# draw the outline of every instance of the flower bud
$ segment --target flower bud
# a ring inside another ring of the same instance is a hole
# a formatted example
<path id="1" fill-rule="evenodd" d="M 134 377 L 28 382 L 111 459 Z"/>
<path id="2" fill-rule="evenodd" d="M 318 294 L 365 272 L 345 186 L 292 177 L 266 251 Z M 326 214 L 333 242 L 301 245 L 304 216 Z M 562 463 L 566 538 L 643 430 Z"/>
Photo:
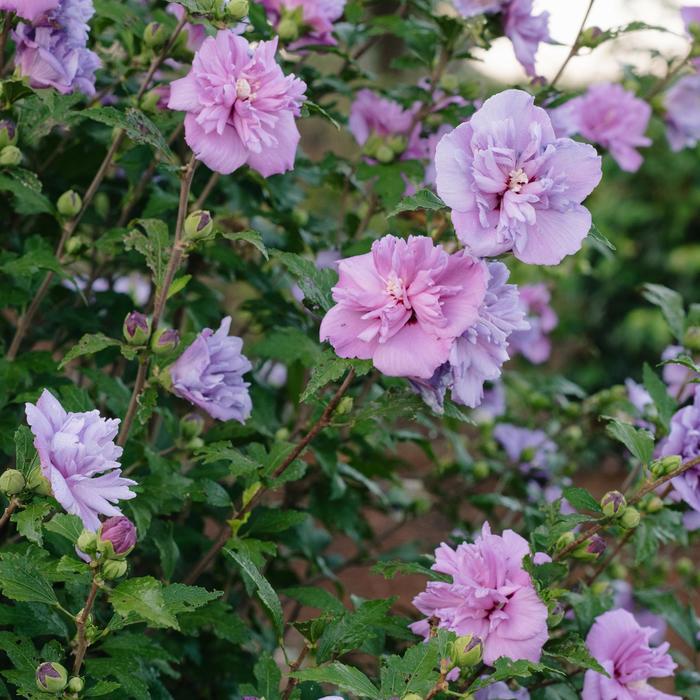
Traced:
<path id="1" fill-rule="evenodd" d="M 197 210 L 188 215 L 184 223 L 184 231 L 188 240 L 195 241 L 207 238 L 211 233 L 213 229 L 213 221 L 209 211 L 201 210 Z"/>
<path id="2" fill-rule="evenodd" d="M 0 477 L 0 491 L 9 496 L 15 495 L 21 492 L 26 486 L 25 478 L 19 470 L 13 469 L 6 469 Z"/>
<path id="3" fill-rule="evenodd" d="M 637 509 L 632 507 L 628 507 L 620 519 L 621 526 L 627 529 L 632 529 L 636 528 L 639 524 L 641 519 L 641 515 Z"/>
<path id="4" fill-rule="evenodd" d="M 387 164 L 393 161 L 395 156 L 394 151 L 386 144 L 382 144 L 377 147 L 375 154 L 376 159 L 381 163 Z"/>
<path id="5" fill-rule="evenodd" d="M 448 92 L 455 92 L 459 90 L 460 83 L 459 78 L 456 74 L 452 73 L 445 73 L 440 79 L 439 84 L 440 88 Z"/>
<path id="6" fill-rule="evenodd" d="M 100 217 L 104 220 L 108 218 L 110 207 L 110 202 L 109 197 L 106 192 L 101 191 L 96 194 L 94 199 L 93 206 L 94 209 Z"/>
<path id="7" fill-rule="evenodd" d="M 125 318 L 123 326 L 123 335 L 129 345 L 140 346 L 144 345 L 148 340 L 150 333 L 150 321 L 145 315 L 139 312 L 131 311 Z"/>
<path id="8" fill-rule="evenodd" d="M 475 479 L 479 480 L 483 480 L 487 478 L 490 474 L 490 469 L 489 465 L 486 461 L 480 460 L 474 463 L 472 468 L 472 472 Z"/>
<path id="9" fill-rule="evenodd" d="M 585 29 L 580 35 L 577 44 L 578 47 L 595 48 L 605 40 L 605 35 L 601 28 L 593 26 Z"/>
<path id="10" fill-rule="evenodd" d="M 555 603 L 549 612 L 548 619 L 548 624 L 549 628 L 558 626 L 564 618 L 566 610 L 564 606 L 560 603 Z"/>
<path id="11" fill-rule="evenodd" d="M 576 540 L 574 533 L 569 531 L 562 534 L 557 540 L 555 547 L 556 551 L 562 551 L 572 544 Z"/>
<path id="12" fill-rule="evenodd" d="M 154 335 L 151 341 L 151 350 L 156 354 L 167 354 L 176 348 L 179 342 L 179 333 L 174 329 L 159 329 Z"/>
<path id="13" fill-rule="evenodd" d="M 155 49 L 159 49 L 163 47 L 167 41 L 169 35 L 165 26 L 158 22 L 153 21 L 149 23 L 146 27 L 143 34 L 143 42 L 150 48 Z"/>
<path id="14" fill-rule="evenodd" d="M 22 160 L 22 153 L 16 146 L 8 145 L 0 150 L 0 166 L 6 166 L 10 167 L 19 165 Z"/>
<path id="15" fill-rule="evenodd" d="M 423 700 L 421 696 L 415 693 L 408 693 L 402 697 L 401 700 Z"/>
<path id="16" fill-rule="evenodd" d="M 678 574 L 684 577 L 692 576 L 695 572 L 695 566 L 693 562 L 690 558 L 686 557 L 682 557 L 677 560 L 676 565 L 676 570 Z"/>
<path id="17" fill-rule="evenodd" d="M 592 536 L 573 551 L 572 556 L 577 559 L 584 560 L 595 560 L 605 551 L 607 546 L 604 539 L 596 534 Z"/>
<path id="18" fill-rule="evenodd" d="M 249 11 L 249 4 L 248 0 L 229 0 L 227 1 L 224 9 L 225 13 L 225 18 L 231 21 L 236 22 L 241 20 L 247 16 Z"/>
<path id="19" fill-rule="evenodd" d="M 625 510 L 626 506 L 626 500 L 623 494 L 618 491 L 608 491 L 602 498 L 600 502 L 601 507 L 604 514 L 609 517 L 621 517 Z"/>
<path id="20" fill-rule="evenodd" d="M 674 471 L 681 465 L 682 459 L 680 455 L 670 455 L 656 460 L 651 463 L 650 468 L 652 475 L 658 478 L 665 476 Z"/>
<path id="21" fill-rule="evenodd" d="M 282 18 L 277 27 L 277 33 L 281 41 L 286 42 L 290 42 L 296 40 L 299 36 L 299 28 L 297 23 L 291 16 Z"/>
<path id="22" fill-rule="evenodd" d="M 626 579 L 628 575 L 628 571 L 626 567 L 618 562 L 613 562 L 610 566 L 610 574 L 612 578 L 617 579 Z"/>
<path id="23" fill-rule="evenodd" d="M 353 397 L 349 396 L 345 396 L 340 401 L 336 410 L 336 415 L 346 415 L 352 411 L 354 405 L 354 401 Z"/>
<path id="24" fill-rule="evenodd" d="M 77 548 L 86 555 L 94 555 L 97 549 L 97 536 L 95 532 L 84 529 L 81 533 L 76 542 Z"/>
<path id="25" fill-rule="evenodd" d="M 81 677 L 75 676 L 69 679 L 68 686 L 68 690 L 74 693 L 80 693 L 84 689 L 85 683 Z"/>
<path id="26" fill-rule="evenodd" d="M 483 644 L 481 638 L 468 634 L 457 638 L 451 645 L 450 656 L 453 663 L 461 668 L 470 668 L 480 663 L 483 656 Z"/>
<path id="27" fill-rule="evenodd" d="M 108 555 L 125 556 L 132 550 L 136 543 L 137 539 L 136 529 L 132 522 L 125 516 L 116 516 L 106 519 L 102 524 L 99 534 L 98 549 Z"/>
<path id="28" fill-rule="evenodd" d="M 645 503 L 644 506 L 646 512 L 651 513 L 656 513 L 660 511 L 664 508 L 664 503 L 663 499 L 656 495 L 652 495 Z"/>
<path id="29" fill-rule="evenodd" d="M 56 662 L 43 662 L 37 667 L 35 675 L 37 687 L 43 692 L 52 693 L 57 693 L 63 691 L 67 685 L 68 677 L 67 671 L 64 666 Z"/>
<path id="30" fill-rule="evenodd" d="M 200 436 L 203 430 L 205 422 L 203 417 L 196 413 L 188 413 L 180 419 L 180 431 L 184 438 L 194 438 Z"/>
<path id="31" fill-rule="evenodd" d="M 80 211 L 82 207 L 82 198 L 73 190 L 68 190 L 59 197 L 57 201 L 57 211 L 63 216 L 69 218 L 74 218 Z"/>
<path id="32" fill-rule="evenodd" d="M 39 465 L 38 465 L 30 471 L 27 480 L 27 488 L 39 495 L 47 496 L 51 494 L 51 486 L 47 478 L 43 474 Z"/>
<path id="33" fill-rule="evenodd" d="M 111 580 L 119 578 L 125 575 L 127 570 L 127 563 L 123 560 L 108 559 L 103 562 L 101 569 L 102 576 L 106 580 Z"/>
<path id="34" fill-rule="evenodd" d="M 0 149 L 10 145 L 16 145 L 17 139 L 17 129 L 15 123 L 9 119 L 2 119 L 0 122 Z"/>
<path id="35" fill-rule="evenodd" d="M 401 135 L 395 135 L 387 138 L 387 144 L 392 151 L 394 155 L 398 157 L 403 154 L 407 147 L 408 143 L 406 137 Z"/>
<path id="36" fill-rule="evenodd" d="M 610 586 L 609 582 L 605 581 L 595 581 L 591 587 L 592 593 L 597 596 L 602 596 L 606 594 L 610 590 Z"/>
<path id="37" fill-rule="evenodd" d="M 295 224 L 300 227 L 304 227 L 308 224 L 309 218 L 308 212 L 304 209 L 296 207 L 292 212 L 292 218 Z"/>

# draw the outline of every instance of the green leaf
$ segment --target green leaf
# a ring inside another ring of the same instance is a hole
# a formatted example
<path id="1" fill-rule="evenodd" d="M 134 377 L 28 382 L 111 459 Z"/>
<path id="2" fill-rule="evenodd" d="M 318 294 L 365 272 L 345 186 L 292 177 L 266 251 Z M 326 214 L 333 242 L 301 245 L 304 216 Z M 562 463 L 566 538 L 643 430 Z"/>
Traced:
<path id="1" fill-rule="evenodd" d="M 82 116 L 113 127 L 118 127 L 124 130 L 129 138 L 136 143 L 149 145 L 172 161 L 176 160 L 173 153 L 159 129 L 141 110 L 130 106 L 123 113 L 114 107 L 107 106 L 87 109 L 82 111 Z"/>
<path id="2" fill-rule="evenodd" d="M 358 669 L 338 662 L 334 662 L 328 665 L 305 669 L 295 672 L 291 675 L 302 681 L 312 681 L 332 684 L 341 690 L 358 696 L 376 699 L 380 698 L 379 691 L 365 674 Z"/>
<path id="3" fill-rule="evenodd" d="M 168 609 L 163 592 L 163 585 L 153 577 L 130 578 L 122 582 L 110 592 L 109 599 L 115 611 L 121 616 L 125 618 L 134 616 L 150 623 L 157 627 L 170 627 L 180 629 L 177 620 L 172 611 Z"/>
<path id="4" fill-rule="evenodd" d="M 43 603 L 49 605 L 57 605 L 58 601 L 52 587 L 35 562 L 30 557 L 30 552 L 25 556 L 9 553 L 3 553 L 0 559 L 0 588 L 6 597 L 16 601 L 24 602 Z"/>
<path id="5" fill-rule="evenodd" d="M 302 108 L 302 116 L 305 117 L 317 115 L 328 121 L 339 131 L 341 130 L 341 126 L 337 120 L 330 115 L 328 111 L 313 101 L 306 99 Z"/>
<path id="6" fill-rule="evenodd" d="M 11 259 L 0 266 L 0 270 L 13 278 L 18 279 L 31 276 L 45 270 L 49 270 L 59 275 L 63 275 L 63 270 L 59 262 L 56 258 L 53 252 L 42 247 L 38 247 L 25 253 L 21 256 Z"/>
<path id="7" fill-rule="evenodd" d="M 550 667 L 543 663 L 536 663 L 526 660 L 522 660 L 513 661 L 506 657 L 501 657 L 494 662 L 494 671 L 486 677 L 478 679 L 472 683 L 468 690 L 471 692 L 487 687 L 499 681 L 504 681 L 516 678 L 528 678 L 537 673 L 547 672 L 556 674 L 560 676 L 565 676 L 564 672 L 554 668 Z"/>
<path id="8" fill-rule="evenodd" d="M 11 193 L 14 197 L 14 209 L 18 214 L 31 215 L 44 213 L 54 215 L 54 210 L 53 206 L 47 197 L 40 192 L 29 186 L 26 181 L 21 178 L 21 174 L 16 173 L 14 170 L 4 170 L 0 175 L 0 191 L 6 191 Z"/>
<path id="9" fill-rule="evenodd" d="M 446 581 L 448 582 L 452 580 L 449 575 L 436 572 L 428 566 L 415 562 L 389 561 L 379 561 L 372 567 L 372 571 L 381 575 L 388 579 L 392 579 L 397 575 L 423 575 L 427 577 L 431 580 Z"/>
<path id="10" fill-rule="evenodd" d="M 331 382 L 339 381 L 348 371 L 353 367 L 358 378 L 369 373 L 373 366 L 371 360 L 353 360 L 338 358 L 331 350 L 325 350 L 314 366 L 309 380 L 300 398 L 303 403 L 315 396 L 321 389 Z"/>
<path id="11" fill-rule="evenodd" d="M 196 586 L 191 586 L 179 583 L 174 583 L 163 588 L 162 593 L 166 609 L 174 615 L 191 612 L 221 597 L 224 593 L 218 590 L 210 591 L 202 587 Z"/>
<path id="12" fill-rule="evenodd" d="M 563 490 L 563 497 L 577 510 L 587 510 L 599 513 L 601 512 L 601 508 L 598 502 L 586 489 L 578 487 L 568 487 Z"/>
<path id="13" fill-rule="evenodd" d="M 102 333 L 96 333 L 92 334 L 87 334 L 83 335 L 76 345 L 73 346 L 64 357 L 59 366 L 59 370 L 63 368 L 70 362 L 78 357 L 95 354 L 109 347 L 117 346 L 121 345 L 121 342 L 109 337 Z"/>
<path id="14" fill-rule="evenodd" d="M 325 589 L 314 587 L 306 587 L 302 586 L 284 589 L 280 592 L 307 607 L 312 607 L 322 611 L 341 615 L 347 612 L 345 607 L 342 602 Z"/>
<path id="15" fill-rule="evenodd" d="M 16 523 L 19 534 L 34 543 L 41 545 L 43 541 L 42 530 L 42 524 L 44 517 L 51 511 L 51 505 L 47 502 L 43 501 L 39 501 L 26 506 L 19 511 L 14 513 L 11 517 L 12 521 Z"/>
<path id="16" fill-rule="evenodd" d="M 685 332 L 685 313 L 683 305 L 683 300 L 680 294 L 664 286 L 655 284 L 646 284 L 644 287 L 643 295 L 646 300 L 660 308 L 666 320 L 673 335 L 682 343 Z"/>
<path id="17" fill-rule="evenodd" d="M 244 230 L 246 231 L 234 232 L 226 232 L 221 235 L 228 240 L 237 241 L 244 241 L 254 246 L 264 257 L 267 261 L 269 258 L 269 254 L 263 241 L 262 236 L 259 232 L 252 230 Z"/>
<path id="18" fill-rule="evenodd" d="M 607 249 L 611 251 L 616 251 L 615 245 L 599 230 L 595 224 L 592 224 L 588 234 L 588 237 L 600 245 L 603 249 Z"/>
<path id="19" fill-rule="evenodd" d="M 638 429 L 629 424 L 620 422 L 616 419 L 611 419 L 607 427 L 607 432 L 614 438 L 624 444 L 633 455 L 643 463 L 646 464 L 650 461 L 653 455 L 654 443 L 654 438 L 651 433 L 643 429 Z"/>
<path id="20" fill-rule="evenodd" d="M 35 466 L 37 459 L 37 454 L 33 444 L 33 433 L 26 425 L 22 425 L 15 431 L 14 435 L 16 462 L 16 467 L 23 475 L 27 479 Z"/>
<path id="21" fill-rule="evenodd" d="M 581 669 L 591 669 L 607 677 L 610 677 L 607 672 L 593 656 L 589 652 L 584 640 L 577 633 L 567 633 L 566 636 L 552 640 L 545 646 L 544 652 L 546 656 L 551 656 L 560 659 Z"/>
<path id="22" fill-rule="evenodd" d="M 245 554 L 228 549 L 224 549 L 224 552 L 230 556 L 253 582 L 257 590 L 259 598 L 270 614 L 278 636 L 281 637 L 284 629 L 284 624 L 282 607 L 276 593 L 265 577 L 261 574 L 254 564 Z"/>
<path id="23" fill-rule="evenodd" d="M 275 252 L 276 256 L 295 278 L 305 296 L 310 302 L 324 311 L 328 311 L 334 304 L 331 291 L 338 278 L 337 273 L 331 269 L 318 269 L 314 262 L 294 253 L 282 252 Z"/>
<path id="24" fill-rule="evenodd" d="M 209 444 L 195 450 L 195 457 L 205 465 L 214 464 L 220 461 L 228 464 L 229 474 L 235 476 L 244 476 L 255 473 L 262 465 L 257 461 L 249 457 L 236 448 L 233 447 L 230 441 L 223 441 Z"/>
<path id="25" fill-rule="evenodd" d="M 406 211 L 414 211 L 420 209 L 435 210 L 439 210 L 446 207 L 445 203 L 436 195 L 431 190 L 425 189 L 421 189 L 413 195 L 402 198 L 396 207 L 387 215 L 391 217 Z"/>
<path id="26" fill-rule="evenodd" d="M 74 545 L 83 530 L 83 526 L 82 522 L 78 516 L 61 513 L 57 513 L 49 521 L 44 524 L 44 528 L 48 531 L 53 532 L 65 538 Z"/>
<path id="27" fill-rule="evenodd" d="M 669 591 L 649 590 L 634 590 L 634 598 L 646 608 L 664 617 L 674 631 L 694 650 L 696 643 L 696 636 L 698 632 L 698 626 L 692 606 L 683 603 L 679 600 L 677 595 Z"/>
<path id="28" fill-rule="evenodd" d="M 381 681 L 381 694 L 383 698 L 402 697 L 408 693 L 415 693 L 424 698 L 434 685 L 438 677 L 437 667 L 440 657 L 437 638 L 431 638 L 425 643 L 419 643 L 407 650 L 402 657 L 395 655 L 384 657 L 380 673 Z"/>
<path id="29" fill-rule="evenodd" d="M 185 288 L 193 276 L 186 274 L 181 276 L 174 280 L 170 287 L 168 291 L 167 298 L 168 300 L 177 294 Z"/>
<path id="30" fill-rule="evenodd" d="M 281 532 L 297 526 L 306 521 L 309 516 L 307 512 L 292 510 L 287 510 L 265 509 L 257 508 L 255 512 L 245 526 L 245 531 L 246 535 L 272 534 Z"/>
<path id="31" fill-rule="evenodd" d="M 253 346 L 252 353 L 260 357 L 275 359 L 288 364 L 298 361 L 306 367 L 314 366 L 322 352 L 317 341 L 313 340 L 299 329 L 288 327 L 274 330 Z"/>
<path id="32" fill-rule="evenodd" d="M 279 689 L 281 681 L 281 672 L 276 662 L 268 652 L 263 652 L 260 656 L 254 667 L 253 672 L 257 682 L 258 697 L 267 700 L 277 700 L 280 694 Z"/>
<path id="33" fill-rule="evenodd" d="M 137 219 L 134 223 L 144 230 L 131 229 L 124 239 L 125 250 L 135 250 L 143 255 L 149 268 L 152 272 L 153 280 L 157 290 L 162 287 L 170 253 L 170 239 L 167 225 L 159 219 Z"/>
<path id="34" fill-rule="evenodd" d="M 676 401 L 669 395 L 667 386 L 658 376 L 646 362 L 643 369 L 643 378 L 644 386 L 654 402 L 660 419 L 665 427 L 668 428 L 671 418 L 677 409 Z"/>

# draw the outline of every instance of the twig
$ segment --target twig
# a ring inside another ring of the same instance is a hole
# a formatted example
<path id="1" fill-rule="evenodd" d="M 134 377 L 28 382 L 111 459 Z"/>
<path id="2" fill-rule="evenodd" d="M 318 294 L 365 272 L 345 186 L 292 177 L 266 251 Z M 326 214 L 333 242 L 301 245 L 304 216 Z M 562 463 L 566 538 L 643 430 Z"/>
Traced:
<path id="1" fill-rule="evenodd" d="M 633 529 L 628 531 L 618 543 L 611 553 L 609 557 L 597 567 L 593 574 L 586 582 L 589 586 L 597 580 L 597 579 L 607 568 L 614 560 L 620 552 L 629 541 L 635 532 Z"/>
<path id="2" fill-rule="evenodd" d="M 306 643 L 295 662 L 290 665 L 290 674 L 298 670 L 309 652 L 309 648 Z M 298 683 L 298 679 L 290 676 L 286 687 L 282 695 L 282 700 L 288 700 L 292 692 Z"/>
<path id="3" fill-rule="evenodd" d="M 312 441 L 330 422 L 331 417 L 355 377 L 355 371 L 351 368 L 346 377 L 327 405 L 319 418 L 289 454 L 270 476 L 269 481 L 273 482 L 282 475 L 289 465 L 298 458 Z M 184 584 L 191 585 L 196 582 L 216 557 L 231 536 L 232 532 L 228 522 L 223 524 L 217 537 L 211 547 L 197 563 L 185 579 Z M 236 512 L 232 516 L 230 520 L 239 520 L 255 506 L 267 489 L 262 487 L 255 495 Z"/>
<path id="4" fill-rule="evenodd" d="M 4 526 L 9 519 L 12 514 L 17 508 L 20 502 L 16 498 L 12 498 L 3 513 L 0 517 L 0 528 L 4 527 Z"/>
<path id="5" fill-rule="evenodd" d="M 76 217 L 65 223 L 55 254 L 59 262 L 63 262 L 63 254 L 66 243 L 74 233 L 100 187 L 117 151 L 123 142 L 126 134 L 123 130 L 118 130 L 115 134 L 110 147 L 98 170 L 84 195 L 81 209 Z M 46 275 L 26 312 L 21 317 L 5 358 L 11 361 L 15 359 L 25 335 L 51 284 L 54 274 L 51 270 Z M 137 103 L 145 93 L 156 71 L 168 54 L 179 34 L 186 22 L 187 15 L 184 13 L 165 47 L 152 61 L 148 71 L 135 98 Z"/>
<path id="6" fill-rule="evenodd" d="M 79 674 L 88 645 L 85 628 L 87 620 L 92 610 L 99 588 L 94 572 L 93 573 L 93 578 L 91 587 L 83 609 L 75 619 L 77 630 L 77 645 L 75 651 L 75 656 L 72 673 L 73 676 L 78 676 Z"/>
<path id="7" fill-rule="evenodd" d="M 192 155 L 182 174 L 178 211 L 173 246 L 162 284 L 155 299 L 151 323 L 151 334 L 156 332 L 165 308 L 169 290 L 181 261 L 184 250 L 182 235 L 188 207 L 189 194 L 196 164 L 196 157 Z M 127 411 L 123 420 L 117 440 L 118 445 L 123 446 L 126 441 L 137 410 L 139 400 L 145 385 L 148 368 L 148 358 L 141 358 L 137 375 Z"/>
<path id="8" fill-rule="evenodd" d="M 554 87 L 563 74 L 570 60 L 578 53 L 579 48 L 579 40 L 584 30 L 595 0 L 590 0 L 588 7 L 586 11 L 578 32 L 569 52 L 569 53 L 555 76 L 551 82 L 550 87 Z"/>
<path id="9" fill-rule="evenodd" d="M 1 74 L 5 67 L 4 58 L 7 40 L 11 29 L 14 17 L 14 12 L 6 12 L 3 22 L 2 30 L 0 34 L 0 72 Z"/>
<path id="10" fill-rule="evenodd" d="M 206 201 L 211 192 L 218 183 L 221 177 L 220 173 L 213 172 L 210 177 L 198 198 L 193 206 L 193 210 L 200 210 Z"/>

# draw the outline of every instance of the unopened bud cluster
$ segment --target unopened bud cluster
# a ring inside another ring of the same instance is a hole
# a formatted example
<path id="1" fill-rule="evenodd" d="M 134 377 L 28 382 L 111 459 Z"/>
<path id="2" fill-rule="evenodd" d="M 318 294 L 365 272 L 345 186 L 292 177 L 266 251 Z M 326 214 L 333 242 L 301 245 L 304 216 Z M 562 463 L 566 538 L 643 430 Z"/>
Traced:
<path id="1" fill-rule="evenodd" d="M 132 522 L 124 516 L 115 516 L 104 521 L 97 533 L 84 529 L 76 543 L 78 550 L 100 568 L 102 577 L 107 580 L 119 578 L 125 574 L 127 570 L 126 556 L 133 550 L 137 540 L 136 529 Z"/>

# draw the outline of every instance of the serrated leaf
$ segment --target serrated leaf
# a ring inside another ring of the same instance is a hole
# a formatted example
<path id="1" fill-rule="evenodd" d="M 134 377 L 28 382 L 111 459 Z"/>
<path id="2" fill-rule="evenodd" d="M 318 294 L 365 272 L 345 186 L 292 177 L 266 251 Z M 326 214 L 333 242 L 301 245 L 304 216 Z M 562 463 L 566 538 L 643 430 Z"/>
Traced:
<path id="1" fill-rule="evenodd" d="M 64 357 L 59 366 L 59 370 L 63 368 L 71 361 L 82 356 L 95 354 L 109 347 L 117 346 L 121 345 L 120 341 L 110 338 L 102 333 L 96 333 L 92 334 L 87 334 L 83 335 L 76 345 L 73 346 Z"/>
<path id="2" fill-rule="evenodd" d="M 305 669 L 290 674 L 302 681 L 312 681 L 331 684 L 343 691 L 362 697 L 377 699 L 381 697 L 379 691 L 365 674 L 358 669 L 338 662 L 334 662 L 328 665 Z"/>
<path id="3" fill-rule="evenodd" d="M 226 232 L 221 235 L 228 240 L 237 241 L 244 241 L 254 246 L 264 257 L 267 261 L 269 258 L 269 254 L 263 241 L 262 236 L 259 232 L 252 230 L 244 230 L 246 231 L 234 232 Z"/>
<path id="4" fill-rule="evenodd" d="M 232 445 L 231 441 L 223 441 L 209 444 L 197 449 L 195 453 L 196 458 L 206 465 L 215 463 L 220 461 L 228 463 L 229 474 L 236 476 L 244 476 L 254 473 L 262 466 L 260 462 L 246 455 Z"/>
<path id="5" fill-rule="evenodd" d="M 153 280 L 157 290 L 162 287 L 170 254 L 170 239 L 167 225 L 159 219 L 137 219 L 134 223 L 144 231 L 134 228 L 124 237 L 124 243 L 126 250 L 135 250 L 143 255 L 147 265 L 152 272 Z"/>
<path id="6" fill-rule="evenodd" d="M 9 260 L 0 266 L 1 271 L 14 278 L 19 279 L 33 275 L 45 270 L 49 270 L 59 275 L 63 275 L 63 270 L 59 262 L 56 258 L 53 252 L 42 247 L 38 247 L 16 258 Z"/>
<path id="7" fill-rule="evenodd" d="M 304 586 L 290 588 L 284 589 L 280 592 L 307 607 L 312 607 L 322 611 L 337 614 L 344 614 L 347 612 L 345 607 L 340 600 L 324 589 L 315 587 Z"/>
<path id="8" fill-rule="evenodd" d="M 611 419 L 606 428 L 608 434 L 625 445 L 632 454 L 643 463 L 646 464 L 650 461 L 653 455 L 654 443 L 654 438 L 652 434 L 643 429 L 638 429 L 629 424 L 620 422 L 616 419 Z"/>
<path id="9" fill-rule="evenodd" d="M 6 553 L 1 555 L 0 562 L 0 588 L 5 596 L 13 600 L 22 602 L 43 603 L 49 605 L 57 605 L 58 601 L 53 589 L 35 562 L 27 556 L 23 556 L 16 554 Z"/>
<path id="10" fill-rule="evenodd" d="M 434 685 L 438 677 L 437 667 L 440 657 L 437 638 L 432 638 L 423 643 L 419 643 L 406 650 L 402 658 L 395 655 L 384 658 L 380 674 L 381 680 L 381 694 L 383 698 L 402 697 L 409 693 L 415 693 L 424 697 Z"/>
<path id="11" fill-rule="evenodd" d="M 43 518 L 51 511 L 51 506 L 48 502 L 40 501 L 26 506 L 19 511 L 14 513 L 11 518 L 14 523 L 16 523 L 19 534 L 34 543 L 41 545 L 43 541 L 42 528 Z"/>
<path id="12" fill-rule="evenodd" d="M 15 449 L 16 461 L 15 460 L 16 467 L 23 475 L 27 479 L 35 465 L 37 458 L 36 451 L 33 444 L 34 438 L 33 434 L 29 428 L 25 425 L 21 425 L 17 429 L 14 434 Z"/>
<path id="13" fill-rule="evenodd" d="M 44 524 L 44 528 L 48 531 L 53 532 L 65 538 L 74 545 L 83 530 L 83 526 L 82 522 L 78 516 L 61 513 L 57 513 L 48 521 Z"/>
<path id="14" fill-rule="evenodd" d="M 170 287 L 168 291 L 167 298 L 168 300 L 177 294 L 185 288 L 189 282 L 191 280 L 192 276 L 188 274 L 181 276 L 174 280 Z"/>
<path id="15" fill-rule="evenodd" d="M 253 670 L 257 683 L 258 697 L 267 700 L 277 700 L 280 694 L 279 690 L 281 679 L 281 673 L 279 668 L 275 661 L 269 653 L 264 652 L 260 657 L 256 663 Z"/>
<path id="16" fill-rule="evenodd" d="M 210 591 L 202 587 L 196 586 L 192 586 L 179 583 L 175 583 L 170 585 L 163 587 L 162 592 L 166 609 L 171 613 L 175 615 L 191 612 L 221 597 L 224 593 L 218 590 Z"/>
<path id="17" fill-rule="evenodd" d="M 645 284 L 643 294 L 645 299 L 660 308 L 666 320 L 673 335 L 682 343 L 685 331 L 685 313 L 683 305 L 683 300 L 680 294 L 664 286 L 655 284 Z"/>
<path id="18" fill-rule="evenodd" d="M 296 328 L 289 327 L 274 330 L 253 346 L 252 351 L 258 357 L 274 359 L 290 364 L 295 361 L 299 361 L 306 367 L 314 366 L 322 352 L 318 342 L 313 340 L 300 330 Z"/>
<path id="19" fill-rule="evenodd" d="M 447 207 L 445 204 L 438 196 L 428 189 L 421 189 L 413 195 L 402 198 L 396 206 L 388 215 L 390 218 L 404 211 L 414 211 L 420 209 L 433 210 L 439 210 Z"/>
<path id="20" fill-rule="evenodd" d="M 142 577 L 140 578 L 132 578 L 122 582 L 110 592 L 109 599 L 115 611 L 124 618 L 134 616 L 150 623 L 157 627 L 170 627 L 180 629 L 177 620 L 172 611 L 167 608 L 162 583 L 151 577 Z"/>
<path id="21" fill-rule="evenodd" d="M 43 213 L 53 215 L 54 211 L 53 206 L 50 201 L 46 196 L 29 186 L 21 179 L 13 175 L 13 170 L 8 170 L 0 173 L 0 191 L 6 191 L 11 193 L 14 198 L 14 209 L 17 213 L 27 215 L 39 214 Z"/>
<path id="22" fill-rule="evenodd" d="M 174 155 L 163 135 L 155 124 L 140 110 L 129 106 L 124 113 L 115 107 L 107 106 L 87 109 L 82 111 L 82 116 L 113 127 L 118 127 L 124 130 L 129 138 L 136 143 L 149 145 L 162 154 L 169 160 L 174 161 Z"/>
<path id="23" fill-rule="evenodd" d="M 535 663 L 524 659 L 513 661 L 506 657 L 501 657 L 494 662 L 494 671 L 488 675 L 488 677 L 478 679 L 472 683 L 468 690 L 471 692 L 487 687 L 499 681 L 504 681 L 516 678 L 528 678 L 537 673 L 547 672 L 556 674 L 560 676 L 565 676 L 564 672 L 558 669 L 553 668 L 543 663 Z"/>
<path id="24" fill-rule="evenodd" d="M 306 99 L 302 108 L 302 116 L 307 117 L 317 115 L 328 121 L 339 131 L 341 130 L 341 126 L 337 120 L 330 115 L 328 111 L 313 101 Z"/>
<path id="25" fill-rule="evenodd" d="M 321 389 L 331 382 L 335 382 L 345 375 L 353 367 L 358 378 L 369 373 L 373 366 L 371 360 L 355 360 L 339 358 L 331 350 L 325 350 L 313 368 L 310 378 L 300 398 L 301 402 L 306 402 L 315 395 Z"/>
<path id="26" fill-rule="evenodd" d="M 282 637 L 284 626 L 282 606 L 274 590 L 267 580 L 259 571 L 253 562 L 245 554 L 228 549 L 224 549 L 225 553 L 232 558 L 252 581 L 257 589 L 258 595 L 261 601 L 270 614 L 278 636 Z"/>
<path id="27" fill-rule="evenodd" d="M 609 678 L 608 673 L 590 653 L 584 640 L 577 633 L 568 633 L 565 637 L 560 638 L 549 641 L 544 649 L 545 655 L 552 656 L 582 669 L 590 669 Z"/>
<path id="28" fill-rule="evenodd" d="M 334 269 L 320 269 L 311 261 L 297 254 L 285 252 L 277 252 L 276 256 L 296 279 L 307 300 L 324 311 L 328 311 L 334 304 L 332 297 L 332 287 L 336 284 L 338 277 Z"/>
<path id="29" fill-rule="evenodd" d="M 598 501 L 585 489 L 580 487 L 568 487 L 563 490 L 563 497 L 577 510 L 587 510 L 599 513 L 602 511 Z"/>
<path id="30" fill-rule="evenodd" d="M 654 402 L 660 419 L 663 425 L 668 428 L 671 419 L 677 408 L 676 400 L 669 395 L 667 386 L 658 376 L 646 362 L 643 369 L 643 380 L 644 386 Z"/>

